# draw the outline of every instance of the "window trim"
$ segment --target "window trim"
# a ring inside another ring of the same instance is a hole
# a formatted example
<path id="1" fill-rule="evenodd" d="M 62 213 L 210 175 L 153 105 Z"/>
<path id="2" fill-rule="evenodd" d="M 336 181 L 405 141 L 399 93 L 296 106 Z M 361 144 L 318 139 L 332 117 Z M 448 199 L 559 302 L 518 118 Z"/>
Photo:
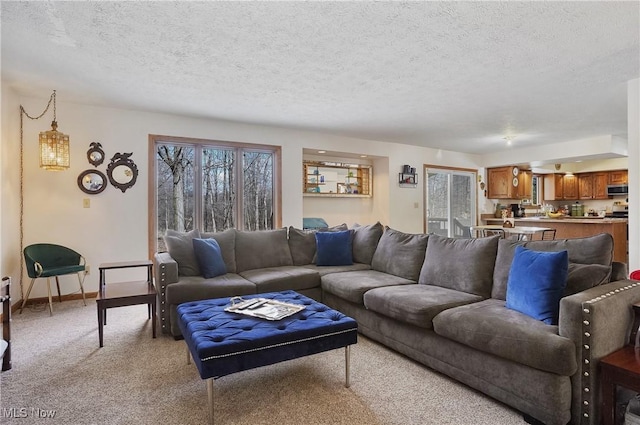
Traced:
<path id="1" fill-rule="evenodd" d="M 156 251 L 157 231 L 157 188 L 156 159 L 157 145 L 169 143 L 195 145 L 208 145 L 220 147 L 227 147 L 239 150 L 246 149 L 273 153 L 273 170 L 274 176 L 273 189 L 274 229 L 282 228 L 282 147 L 275 145 L 257 144 L 242 142 L 222 141 L 220 140 L 149 134 L 148 139 L 148 235 L 148 250 L 149 258 L 153 258 Z M 244 227 L 244 218 L 240 208 L 237 223 Z M 201 172 L 201 164 L 196 164 L 196 172 Z M 236 184 L 240 186 L 240 180 L 236 178 Z"/>

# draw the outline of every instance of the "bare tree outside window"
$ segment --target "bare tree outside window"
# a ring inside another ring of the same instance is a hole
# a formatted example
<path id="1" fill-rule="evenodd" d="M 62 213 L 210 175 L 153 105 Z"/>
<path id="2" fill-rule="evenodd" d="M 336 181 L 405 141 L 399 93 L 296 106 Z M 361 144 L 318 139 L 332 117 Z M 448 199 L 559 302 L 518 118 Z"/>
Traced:
<path id="1" fill-rule="evenodd" d="M 224 149 L 213 149 L 205 148 L 203 152 L 203 226 L 202 230 L 208 232 L 216 232 L 235 227 L 236 204 L 235 177 L 236 156 L 234 150 Z"/>
<path id="2" fill-rule="evenodd" d="M 244 226 L 245 230 L 263 230 L 273 228 L 273 155 L 270 153 L 258 152 L 244 152 L 244 198 L 243 202 L 244 212 Z"/>
<path id="3" fill-rule="evenodd" d="M 213 140 L 210 145 L 199 139 L 190 144 L 191 139 L 182 139 L 178 142 L 167 141 L 161 136 L 151 136 L 155 139 L 155 193 L 151 194 L 156 201 L 156 232 L 153 250 L 166 250 L 163 237 L 168 229 L 184 232 L 198 229 L 203 232 L 219 232 L 231 228 L 246 230 L 261 230 L 272 229 L 277 225 L 275 217 L 275 164 L 279 149 L 257 145 L 248 145 L 223 142 L 218 147 Z M 259 146 L 258 150 L 250 146 Z"/>

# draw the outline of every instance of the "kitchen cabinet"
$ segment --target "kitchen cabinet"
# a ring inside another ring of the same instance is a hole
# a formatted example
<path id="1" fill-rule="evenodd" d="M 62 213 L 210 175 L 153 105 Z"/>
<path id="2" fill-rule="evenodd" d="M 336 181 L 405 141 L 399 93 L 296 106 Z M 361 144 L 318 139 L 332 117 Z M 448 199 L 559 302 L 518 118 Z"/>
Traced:
<path id="1" fill-rule="evenodd" d="M 607 192 L 607 186 L 609 179 L 609 172 L 596 172 L 594 173 L 582 173 L 578 174 L 579 195 L 579 199 L 609 199 Z"/>
<path id="2" fill-rule="evenodd" d="M 553 200 L 575 200 L 579 198 L 579 183 L 576 175 L 554 174 L 554 196 Z"/>
<path id="3" fill-rule="evenodd" d="M 531 199 L 532 195 L 532 180 L 533 176 L 532 171 L 528 170 L 521 170 L 518 176 L 517 197 L 519 199 Z"/>
<path id="4" fill-rule="evenodd" d="M 519 170 L 518 167 L 510 166 L 503 167 L 487 168 L 487 197 L 490 199 L 524 199 L 531 198 L 532 192 L 532 172 L 529 170 Z"/>
<path id="5" fill-rule="evenodd" d="M 607 193 L 607 187 L 610 175 L 610 173 L 606 172 L 598 172 L 593 174 L 593 199 L 609 199 L 610 197 Z"/>
<path id="6" fill-rule="evenodd" d="M 608 184 L 627 184 L 628 182 L 628 171 L 626 170 L 616 170 L 612 171 L 609 171 L 608 176 Z"/>
<path id="7" fill-rule="evenodd" d="M 579 199 L 593 199 L 593 173 L 582 173 L 578 175 Z"/>

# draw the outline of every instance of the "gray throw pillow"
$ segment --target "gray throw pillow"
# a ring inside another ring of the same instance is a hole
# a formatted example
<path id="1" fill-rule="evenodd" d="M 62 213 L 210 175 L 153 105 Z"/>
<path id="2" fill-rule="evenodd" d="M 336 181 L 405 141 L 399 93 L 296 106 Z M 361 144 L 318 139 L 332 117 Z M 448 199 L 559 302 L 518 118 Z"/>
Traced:
<path id="1" fill-rule="evenodd" d="M 315 231 L 306 231 L 292 227 L 289 227 L 288 242 L 294 266 L 297 266 L 311 264 L 316 253 L 316 246 Z"/>
<path id="2" fill-rule="evenodd" d="M 231 228 L 220 232 L 202 232 L 200 237 L 204 239 L 209 238 L 215 239 L 220 247 L 227 273 L 236 273 L 236 262 L 235 247 L 236 229 Z"/>
<path id="3" fill-rule="evenodd" d="M 516 246 L 521 245 L 529 249 L 537 251 L 558 251 L 567 250 L 569 258 L 569 270 L 565 295 L 575 293 L 610 281 L 613 257 L 613 237 L 609 234 L 603 233 L 598 235 L 583 238 L 561 239 L 546 241 L 532 241 L 526 242 L 504 239 L 499 241 L 493 279 L 492 298 L 505 300 L 508 277 Z"/>
<path id="4" fill-rule="evenodd" d="M 170 255 L 177 263 L 178 267 L 178 274 L 181 276 L 196 276 L 200 275 L 200 271 L 193 248 L 193 244 L 192 240 L 195 238 L 200 238 L 200 233 L 197 228 L 189 232 L 179 232 L 174 230 L 168 229 L 165 234 L 164 238 L 165 244 Z"/>
<path id="5" fill-rule="evenodd" d="M 429 235 L 425 234 L 408 234 L 386 227 L 379 241 L 373 256 L 371 265 L 374 270 L 405 278 L 417 282 L 424 259 Z"/>
<path id="6" fill-rule="evenodd" d="M 433 285 L 481 296 L 486 298 L 490 297 L 493 281 L 493 276 L 495 261 L 497 253 L 499 236 L 472 239 L 456 238 L 450 238 L 437 235 L 430 235 L 429 241 L 426 251 L 426 257 L 419 278 L 419 283 Z"/>
<path id="7" fill-rule="evenodd" d="M 239 255 L 236 256 L 236 272 L 240 273 L 247 270 L 293 265 L 292 257 L 290 251 L 287 238 L 287 228 L 273 230 L 247 231 L 237 231 L 236 236 L 236 251 Z"/>
<path id="8" fill-rule="evenodd" d="M 373 257 L 379 241 L 384 231 L 384 228 L 380 222 L 370 225 L 363 226 L 356 224 L 352 227 L 354 233 L 352 242 L 353 246 L 353 261 L 358 263 L 371 264 Z"/>

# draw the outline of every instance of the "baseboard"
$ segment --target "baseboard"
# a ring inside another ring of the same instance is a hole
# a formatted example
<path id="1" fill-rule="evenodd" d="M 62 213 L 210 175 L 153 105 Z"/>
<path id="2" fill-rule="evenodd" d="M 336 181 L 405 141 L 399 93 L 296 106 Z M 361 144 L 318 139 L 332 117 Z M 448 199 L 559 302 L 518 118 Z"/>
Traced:
<path id="1" fill-rule="evenodd" d="M 31 298 L 27 300 L 26 306 L 37 304 L 48 304 L 48 297 L 40 297 L 38 298 Z M 78 293 L 74 293 L 72 294 L 67 294 L 61 296 L 62 301 L 81 300 L 83 295 Z M 15 312 L 19 310 L 22 304 L 22 300 L 20 300 L 12 305 L 12 312 Z M 94 292 L 85 292 L 85 298 L 97 298 L 98 291 Z M 56 295 L 51 297 L 55 305 L 58 301 L 58 296 Z"/>

